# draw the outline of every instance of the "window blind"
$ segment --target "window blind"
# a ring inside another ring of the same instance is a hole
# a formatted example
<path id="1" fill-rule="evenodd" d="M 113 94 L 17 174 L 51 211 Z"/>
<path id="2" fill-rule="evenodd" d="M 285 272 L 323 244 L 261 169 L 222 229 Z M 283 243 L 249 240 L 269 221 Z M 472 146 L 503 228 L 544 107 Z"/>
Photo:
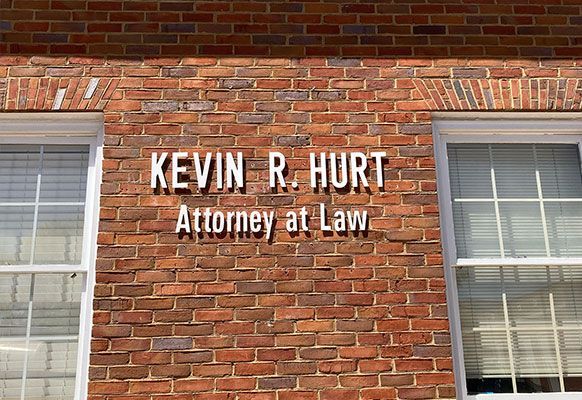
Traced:
<path id="1" fill-rule="evenodd" d="M 449 144 L 448 151 L 457 255 L 460 258 L 517 257 L 582 257 L 582 178 L 577 146 L 564 144 Z"/>
<path id="2" fill-rule="evenodd" d="M 0 150 L 0 265 L 31 264 L 79 264 L 81 260 L 85 194 L 86 190 L 89 152 L 88 146 L 57 145 L 1 145 Z"/>
<path id="3" fill-rule="evenodd" d="M 512 378 L 512 367 L 517 378 L 533 376 L 558 377 L 560 367 L 565 378 L 582 376 L 582 269 L 574 267 L 503 267 L 463 268 L 457 272 L 457 282 L 462 329 L 465 364 L 467 378 Z"/>
<path id="4" fill-rule="evenodd" d="M 26 399 L 67 399 L 72 397 L 74 391 L 82 284 L 82 277 L 65 274 L 0 274 L 0 398 L 9 400 L 21 399 L 23 392 Z"/>
<path id="5" fill-rule="evenodd" d="M 89 159 L 89 145 L 0 145 L 0 269 L 10 267 L 10 272 L 22 265 L 81 265 L 82 259 L 85 200 Z M 81 301 L 85 275 L 55 273 L 47 274 L 1 273 L 0 278 L 0 398 L 11 400 L 60 400 L 73 398 L 75 389 Z"/>
<path id="6" fill-rule="evenodd" d="M 467 386 L 470 394 L 485 393 L 582 391 L 582 267 L 552 265 L 542 266 L 515 266 L 509 265 L 460 267 L 456 273 Z M 472 259 L 487 258 L 578 257 L 582 255 L 582 176 L 578 145 L 556 144 L 450 144 L 448 148 L 454 229 L 458 258 Z"/>

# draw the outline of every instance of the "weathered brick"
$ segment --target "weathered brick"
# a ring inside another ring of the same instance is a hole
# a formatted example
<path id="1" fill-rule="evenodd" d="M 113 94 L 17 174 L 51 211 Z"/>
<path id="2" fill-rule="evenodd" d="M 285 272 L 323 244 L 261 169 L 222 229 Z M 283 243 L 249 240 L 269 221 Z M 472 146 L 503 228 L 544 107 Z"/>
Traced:
<path id="1" fill-rule="evenodd" d="M 252 88 L 254 85 L 255 80 L 253 79 L 221 79 L 219 84 L 219 88 L 220 87 L 228 89 L 239 89 Z"/>
<path id="2" fill-rule="evenodd" d="M 265 378 L 259 378 L 258 385 L 259 389 L 275 389 L 292 388 L 296 387 L 297 382 L 297 378 L 293 377 L 269 377 Z"/>
<path id="3" fill-rule="evenodd" d="M 243 112 L 238 114 L 238 121 L 241 123 L 259 124 L 270 123 L 273 118 L 273 114 L 269 113 L 255 113 Z"/>
<path id="4" fill-rule="evenodd" d="M 183 103 L 182 108 L 183 110 L 190 111 L 211 111 L 215 109 L 215 104 L 214 102 L 206 101 L 188 101 Z"/>
<path id="5" fill-rule="evenodd" d="M 174 337 L 170 338 L 153 338 L 152 348 L 155 350 L 186 350 L 192 348 L 192 338 L 179 338 Z"/>
<path id="6" fill-rule="evenodd" d="M 159 112 L 178 111 L 179 107 L 179 103 L 176 101 L 145 101 L 143 104 L 143 111 L 148 112 Z"/>

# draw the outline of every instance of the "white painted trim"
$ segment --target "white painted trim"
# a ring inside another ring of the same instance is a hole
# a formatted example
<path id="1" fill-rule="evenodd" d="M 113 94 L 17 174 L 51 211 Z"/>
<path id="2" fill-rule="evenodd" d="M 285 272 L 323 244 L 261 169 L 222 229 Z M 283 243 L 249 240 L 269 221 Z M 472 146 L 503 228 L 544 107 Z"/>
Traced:
<path id="1" fill-rule="evenodd" d="M 544 198 L 543 201 L 547 203 L 548 202 L 560 203 L 571 202 L 582 202 L 582 198 Z M 499 199 L 498 197 L 497 202 L 538 202 L 541 200 L 538 198 L 507 198 Z M 454 199 L 454 202 L 462 203 L 465 202 L 493 202 L 496 200 L 493 198 L 464 198 L 460 199 Z M 25 202 L 23 205 L 27 205 Z"/>
<path id="2" fill-rule="evenodd" d="M 507 136 L 506 140 L 513 142 L 532 142 L 533 136 L 548 136 L 550 141 L 561 140 L 557 136 L 564 136 L 563 140 L 572 135 L 582 135 L 582 113 L 492 113 L 480 112 L 470 113 L 454 112 L 450 113 L 444 112 L 431 113 L 433 120 L 433 126 L 438 129 L 439 136 L 464 136 L 463 141 L 473 137 L 478 136 L 480 140 L 484 139 L 489 143 L 496 143 L 501 139 L 497 136 Z M 535 142 L 540 140 L 536 138 Z"/>
<path id="3" fill-rule="evenodd" d="M 514 258 L 505 257 L 507 258 L 478 258 L 474 259 L 462 258 L 458 258 L 455 263 L 450 265 L 457 267 L 462 267 L 466 266 L 471 267 L 496 266 L 536 266 L 545 267 L 554 265 L 563 266 L 582 266 L 582 258 L 550 257 Z"/>
<path id="4" fill-rule="evenodd" d="M 40 273 L 44 274 L 57 273 L 83 273 L 87 272 L 87 268 L 81 265 L 55 264 L 53 265 L 0 265 L 0 274 L 30 273 Z"/>
<path id="5" fill-rule="evenodd" d="M 534 136 L 545 136 L 554 141 L 556 140 L 555 134 L 553 134 L 549 131 L 547 126 L 542 126 L 538 123 L 514 121 L 510 123 L 501 125 L 494 129 L 489 128 L 492 122 L 490 121 L 476 121 L 471 124 L 459 121 L 452 121 L 444 126 L 441 131 L 443 136 L 449 136 L 462 135 L 467 136 L 464 141 L 469 138 L 477 136 L 481 140 L 487 136 L 486 142 L 495 143 L 499 143 L 500 138 L 497 136 L 508 136 L 506 140 L 513 142 L 520 142 L 531 141 Z M 569 122 L 565 123 L 556 122 L 556 126 L 551 127 L 560 131 L 560 135 L 565 136 L 576 136 L 582 134 L 582 124 Z M 519 130 L 515 129 L 518 124 L 522 128 Z"/>
<path id="6" fill-rule="evenodd" d="M 102 171 L 104 136 L 104 127 L 102 119 L 96 133 L 95 141 L 90 150 L 90 160 L 88 176 L 86 200 L 85 230 L 86 238 L 83 242 L 83 253 L 86 269 L 85 280 L 86 278 L 85 290 L 82 296 L 82 307 L 80 319 L 79 346 L 75 392 L 74 400 L 81 400 L 87 397 L 88 383 L 90 347 L 92 332 L 93 300 L 95 281 L 95 268 L 97 253 L 97 243 L 99 220 L 100 191 L 102 179 Z"/>
<path id="7" fill-rule="evenodd" d="M 82 273 L 84 278 L 78 342 L 78 354 L 74 400 L 84 400 L 87 394 L 90 347 L 93 310 L 92 305 L 95 281 L 95 269 L 99 215 L 99 204 L 102 169 L 104 134 L 102 113 L 40 112 L 30 113 L 0 113 L 0 144 L 82 144 L 90 146 L 90 152 L 87 179 L 82 260 L 80 265 L 22 265 L 0 266 L 0 273 Z"/>
<path id="8" fill-rule="evenodd" d="M 0 114 L 0 136 L 13 135 L 21 137 L 19 138 L 41 136 L 47 136 L 52 137 L 57 136 L 66 137 L 87 136 L 97 138 L 97 126 L 103 124 L 103 114 L 94 112 L 86 113 L 60 112 L 10 113 L 5 112 Z"/>
<path id="9" fill-rule="evenodd" d="M 516 121 L 547 120 L 577 120 L 582 118 L 581 112 L 481 112 L 477 111 L 463 112 L 436 111 L 431 113 L 432 120 L 448 120 L 446 121 L 457 120 L 469 121 L 486 120 L 500 122 L 510 120 Z"/>
<path id="10" fill-rule="evenodd" d="M 551 112 L 547 113 L 469 112 L 433 112 L 432 116 L 434 149 L 437 175 L 437 189 L 446 284 L 446 292 L 449 315 L 453 353 L 453 365 L 458 400 L 507 400 L 511 399 L 526 400 L 582 400 L 582 392 L 523 394 L 485 394 L 469 397 L 466 386 L 458 294 L 455 274 L 458 267 L 471 266 L 471 267 L 504 265 L 511 266 L 542 266 L 555 265 L 582 266 L 582 258 L 558 258 L 554 257 L 524 258 L 457 259 L 457 252 L 455 242 L 447 149 L 447 143 L 559 143 L 578 144 L 582 155 L 582 113 L 561 113 Z"/>
<path id="11" fill-rule="evenodd" d="M 82 206 L 86 203 L 82 202 L 45 202 L 40 201 L 36 202 L 4 202 L 0 203 L 0 207 L 23 206 L 33 206 L 37 204 L 40 206 Z"/>
<path id="12" fill-rule="evenodd" d="M 482 394 L 474 396 L 467 396 L 466 400 L 578 400 L 582 399 L 582 392 L 568 392 L 564 393 L 543 393 L 521 394 Z"/>
<path id="13" fill-rule="evenodd" d="M 433 137 L 437 179 L 437 192 L 439 207 L 439 215 L 441 231 L 441 240 L 443 248 L 444 269 L 446 285 L 446 295 L 451 335 L 451 343 L 453 350 L 453 368 L 457 395 L 463 397 L 467 392 L 465 376 L 466 376 L 462 343 L 462 333 L 456 274 L 456 269 L 449 266 L 456 264 L 456 244 L 454 234 L 452 203 L 449 168 L 447 156 L 446 144 L 439 132 L 438 124 L 433 124 Z"/>

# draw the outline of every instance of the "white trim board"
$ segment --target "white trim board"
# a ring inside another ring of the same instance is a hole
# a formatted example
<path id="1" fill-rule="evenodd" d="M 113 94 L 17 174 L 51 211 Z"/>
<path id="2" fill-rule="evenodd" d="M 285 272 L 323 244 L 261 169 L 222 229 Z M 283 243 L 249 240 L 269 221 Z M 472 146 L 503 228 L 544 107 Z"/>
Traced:
<path id="1" fill-rule="evenodd" d="M 430 113 L 433 120 L 439 120 L 441 119 L 449 121 L 457 120 L 468 121 L 488 120 L 497 122 L 501 122 L 515 120 L 529 121 L 534 120 L 577 120 L 581 118 L 582 112 L 545 112 L 541 111 L 535 112 L 523 112 L 519 111 L 509 112 L 508 111 L 492 112 L 466 111 L 468 112 L 458 111 L 454 112 L 444 111 L 438 111 Z"/>
<path id="2" fill-rule="evenodd" d="M 61 136 L 65 137 L 86 136 L 97 138 L 103 123 L 103 113 L 94 112 L 0 112 L 0 135 L 17 135 L 21 137 L 48 136 Z"/>
<path id="3" fill-rule="evenodd" d="M 485 394 L 473 396 L 468 396 L 466 400 L 563 400 L 578 399 L 582 398 L 582 392 L 567 392 L 565 393 L 543 393 L 521 394 Z"/>

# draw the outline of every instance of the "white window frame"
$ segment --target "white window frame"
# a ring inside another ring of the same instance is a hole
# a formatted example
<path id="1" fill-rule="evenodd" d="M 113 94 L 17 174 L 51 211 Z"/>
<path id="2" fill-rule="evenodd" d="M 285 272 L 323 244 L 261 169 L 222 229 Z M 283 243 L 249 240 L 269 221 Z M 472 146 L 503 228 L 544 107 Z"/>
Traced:
<path id="1" fill-rule="evenodd" d="M 544 113 L 514 112 L 432 112 L 433 139 L 437 177 L 437 188 L 446 285 L 446 291 L 453 352 L 453 364 L 458 400 L 506 400 L 510 399 L 527 400 L 582 400 L 582 392 L 516 394 L 484 394 L 469 396 L 467 392 L 456 275 L 456 268 L 464 266 L 537 266 L 541 265 L 582 266 L 582 258 L 559 258 L 555 257 L 521 258 L 458 259 L 457 255 L 453 222 L 452 200 L 447 150 L 447 143 L 529 143 L 576 144 L 582 156 L 582 112 L 550 112 Z"/>
<path id="2" fill-rule="evenodd" d="M 102 171 L 104 126 L 103 114 L 96 112 L 79 113 L 65 112 L 26 112 L 24 113 L 0 113 L 0 144 L 56 144 L 89 145 L 89 162 L 87 174 L 87 181 L 83 235 L 82 256 L 80 265 L 10 265 L 0 267 L 0 273 L 82 273 L 85 278 L 81 300 L 76 379 L 74 395 L 74 400 L 83 400 L 87 397 L 90 347 L 93 311 L 92 306 L 95 278 L 95 269 L 99 215 L 99 201 Z"/>

